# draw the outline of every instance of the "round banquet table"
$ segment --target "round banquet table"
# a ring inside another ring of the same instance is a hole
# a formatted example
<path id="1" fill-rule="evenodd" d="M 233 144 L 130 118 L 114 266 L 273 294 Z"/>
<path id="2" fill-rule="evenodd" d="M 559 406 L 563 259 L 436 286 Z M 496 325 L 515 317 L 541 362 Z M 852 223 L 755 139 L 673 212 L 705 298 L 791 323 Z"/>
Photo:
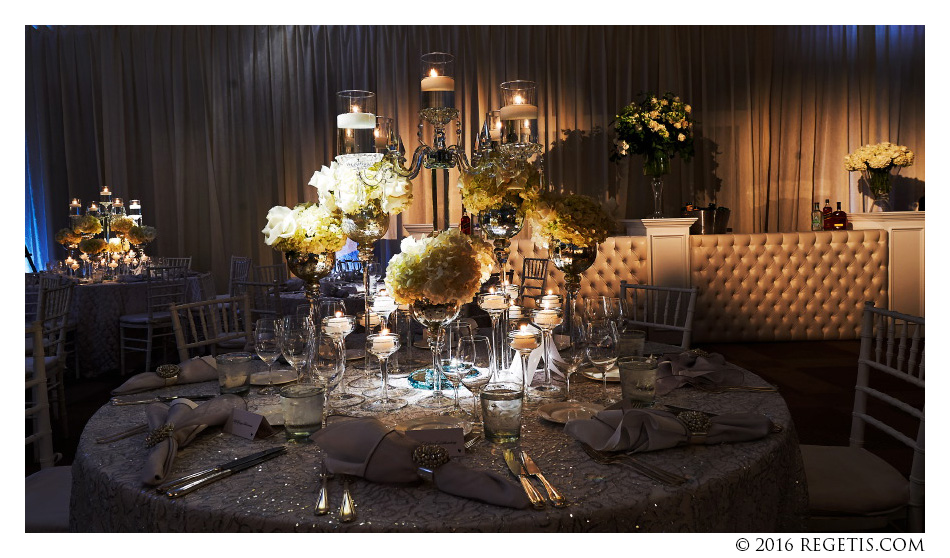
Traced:
<path id="1" fill-rule="evenodd" d="M 140 483 L 141 468 L 148 453 L 142 434 L 111 443 L 96 444 L 95 439 L 144 423 L 145 405 L 103 406 L 85 426 L 74 461 L 70 527 L 79 532 L 534 532 L 802 532 L 807 505 L 807 493 L 796 433 L 782 395 L 774 392 L 735 392 L 712 394 L 685 387 L 659 398 L 656 402 L 713 412 L 761 412 L 784 428 L 756 441 L 709 446 L 691 445 L 637 455 L 639 459 L 687 477 L 688 482 L 678 487 L 661 484 L 622 465 L 601 465 L 591 460 L 559 425 L 540 418 L 536 403 L 526 406 L 520 443 L 569 502 L 568 507 L 518 510 L 494 506 L 446 494 L 422 481 L 410 484 L 378 484 L 355 478 L 350 487 L 359 513 L 355 522 L 341 523 L 337 513 L 342 497 L 341 480 L 329 479 L 330 515 L 314 515 L 322 451 L 316 443 L 288 444 L 288 453 L 176 499 L 169 499 Z M 270 438 L 253 441 L 227 434 L 217 427 L 208 429 L 179 452 L 166 481 L 286 442 L 281 428 Z M 481 440 L 458 459 L 468 467 L 498 472 L 517 485 L 504 464 L 500 448 Z M 149 393 L 198 395 L 217 392 L 216 382 L 166 387 Z M 575 398 L 590 401 L 600 395 L 600 384 L 577 375 Z M 247 406 L 265 415 L 276 403 L 276 396 L 257 395 L 252 387 Z M 411 406 L 380 418 L 390 424 L 431 413 Z M 762 379 L 746 370 L 745 384 L 766 385 Z M 659 352 L 668 348 L 647 343 L 647 352 Z M 610 391 L 619 394 L 619 384 L 610 384 Z M 354 365 L 347 365 L 347 375 L 353 375 Z M 470 397 L 462 405 L 471 410 Z"/>

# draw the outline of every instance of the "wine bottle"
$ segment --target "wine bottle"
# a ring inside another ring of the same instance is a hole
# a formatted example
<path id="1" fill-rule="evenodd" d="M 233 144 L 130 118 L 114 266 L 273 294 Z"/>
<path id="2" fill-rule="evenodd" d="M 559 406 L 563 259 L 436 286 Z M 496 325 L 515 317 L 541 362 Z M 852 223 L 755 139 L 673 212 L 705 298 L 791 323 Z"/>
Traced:
<path id="1" fill-rule="evenodd" d="M 818 202 L 814 202 L 814 208 L 811 213 L 811 231 L 818 231 L 823 230 L 823 215 Z"/>
<path id="2" fill-rule="evenodd" d="M 822 209 L 822 216 L 823 230 L 833 230 L 832 217 L 833 210 L 830 204 L 830 199 L 826 199 L 825 205 Z"/>
<path id="3" fill-rule="evenodd" d="M 465 234 L 471 234 L 471 220 L 464 206 L 462 208 L 462 215 L 460 221 L 460 231 Z"/>
<path id="4" fill-rule="evenodd" d="M 837 209 L 832 214 L 832 218 L 831 218 L 834 231 L 835 230 L 845 230 L 847 227 L 847 214 L 841 208 L 841 203 L 840 200 L 837 204 Z"/>

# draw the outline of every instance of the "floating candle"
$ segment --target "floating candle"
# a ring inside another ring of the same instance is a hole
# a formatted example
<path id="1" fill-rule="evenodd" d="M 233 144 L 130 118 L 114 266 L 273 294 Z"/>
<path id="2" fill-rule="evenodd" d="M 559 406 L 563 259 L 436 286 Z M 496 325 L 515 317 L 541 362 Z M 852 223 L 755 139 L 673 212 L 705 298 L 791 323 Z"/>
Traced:
<path id="1" fill-rule="evenodd" d="M 480 297 L 479 306 L 484 310 L 500 310 L 506 308 L 507 304 L 503 295 L 499 294 L 484 294 Z"/>
<path id="2" fill-rule="evenodd" d="M 513 305 L 508 307 L 508 319 L 520 319 L 522 316 L 522 308 L 517 305 Z"/>
<path id="3" fill-rule="evenodd" d="M 376 125 L 376 118 L 374 114 L 370 113 L 364 113 L 356 111 L 337 115 L 337 127 L 347 129 L 375 129 Z"/>
<path id="4" fill-rule="evenodd" d="M 383 329 L 380 334 L 379 334 L 373 338 L 372 349 L 375 352 L 381 352 L 391 350 L 395 347 L 395 336 L 391 335 L 387 329 Z"/>
<path id="5" fill-rule="evenodd" d="M 534 312 L 532 321 L 539 326 L 553 326 L 561 323 L 561 318 L 558 311 L 554 309 L 545 309 Z"/>
<path id="6" fill-rule="evenodd" d="M 501 120 L 538 119 L 538 106 L 530 104 L 519 103 L 502 107 L 500 111 Z"/>

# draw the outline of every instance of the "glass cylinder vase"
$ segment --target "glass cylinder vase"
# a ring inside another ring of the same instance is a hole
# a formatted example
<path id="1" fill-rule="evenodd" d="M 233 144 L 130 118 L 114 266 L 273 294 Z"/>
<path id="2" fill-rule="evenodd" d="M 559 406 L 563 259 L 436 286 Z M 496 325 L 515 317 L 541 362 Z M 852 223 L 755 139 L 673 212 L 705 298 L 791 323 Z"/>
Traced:
<path id="1" fill-rule="evenodd" d="M 670 173 L 670 159 L 669 154 L 662 150 L 658 150 L 644 154 L 643 172 L 645 176 L 651 177 L 651 186 L 653 194 L 654 206 L 654 211 L 650 218 L 663 218 L 662 205 L 663 175 Z"/>

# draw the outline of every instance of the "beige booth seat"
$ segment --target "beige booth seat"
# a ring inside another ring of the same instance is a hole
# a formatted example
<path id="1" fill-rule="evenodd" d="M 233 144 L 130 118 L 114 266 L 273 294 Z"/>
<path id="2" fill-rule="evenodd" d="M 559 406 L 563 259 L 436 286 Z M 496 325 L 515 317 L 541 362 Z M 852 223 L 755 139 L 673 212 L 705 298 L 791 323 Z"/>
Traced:
<path id="1" fill-rule="evenodd" d="M 858 339 L 864 301 L 872 301 L 879 306 L 887 306 L 887 265 L 888 261 L 887 232 L 882 230 L 853 230 L 786 233 L 702 235 L 690 237 L 690 265 L 691 281 L 698 289 L 693 331 L 695 341 L 753 341 Z"/>

